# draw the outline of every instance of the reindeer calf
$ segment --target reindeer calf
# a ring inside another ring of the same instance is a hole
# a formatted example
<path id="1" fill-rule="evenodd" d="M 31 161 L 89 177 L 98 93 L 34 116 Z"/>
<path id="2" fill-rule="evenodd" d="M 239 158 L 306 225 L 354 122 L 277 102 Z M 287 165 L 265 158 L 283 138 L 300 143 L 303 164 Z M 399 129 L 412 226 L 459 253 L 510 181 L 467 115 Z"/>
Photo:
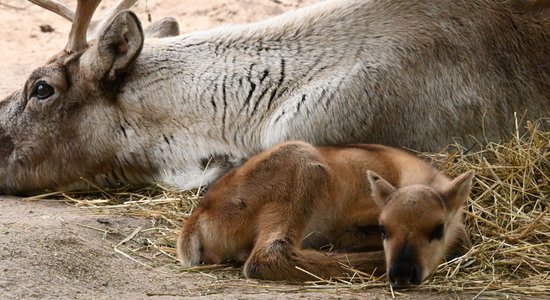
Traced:
<path id="1" fill-rule="evenodd" d="M 184 266 L 189 267 L 201 263 L 217 263 L 228 261 L 243 263 L 245 277 L 262 279 L 301 281 L 315 279 L 301 269 L 324 278 L 343 276 L 346 270 L 343 264 L 368 272 L 382 273 L 386 270 L 391 284 L 395 287 L 406 287 L 412 284 L 418 284 L 431 274 L 444 259 L 461 253 L 468 242 L 462 220 L 462 207 L 469 193 L 474 172 L 468 172 L 451 181 L 425 162 L 403 151 L 379 145 L 352 145 L 344 147 L 315 147 L 302 142 L 285 142 L 253 157 L 244 164 L 221 177 L 208 191 L 200 205 L 182 227 L 177 246 L 178 257 Z M 334 252 L 318 251 L 327 246 Z"/>

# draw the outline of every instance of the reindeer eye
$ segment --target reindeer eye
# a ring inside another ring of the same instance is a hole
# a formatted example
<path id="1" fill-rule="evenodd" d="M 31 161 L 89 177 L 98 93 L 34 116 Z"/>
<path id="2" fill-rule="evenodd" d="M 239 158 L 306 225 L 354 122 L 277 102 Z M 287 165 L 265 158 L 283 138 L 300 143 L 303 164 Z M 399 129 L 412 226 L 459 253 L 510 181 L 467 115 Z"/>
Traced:
<path id="1" fill-rule="evenodd" d="M 444 224 L 439 224 L 439 225 L 435 227 L 432 231 L 430 235 L 430 241 L 435 240 L 439 240 L 443 237 L 444 231 Z"/>
<path id="2" fill-rule="evenodd" d="M 381 237 L 384 241 L 387 237 L 386 232 L 384 226 L 380 225 L 379 228 L 381 236 Z"/>
<path id="3" fill-rule="evenodd" d="M 40 100 L 44 100 L 50 97 L 54 94 L 54 88 L 50 85 L 48 84 L 44 81 L 38 81 L 33 90 L 31 94 L 31 97 L 36 97 Z"/>

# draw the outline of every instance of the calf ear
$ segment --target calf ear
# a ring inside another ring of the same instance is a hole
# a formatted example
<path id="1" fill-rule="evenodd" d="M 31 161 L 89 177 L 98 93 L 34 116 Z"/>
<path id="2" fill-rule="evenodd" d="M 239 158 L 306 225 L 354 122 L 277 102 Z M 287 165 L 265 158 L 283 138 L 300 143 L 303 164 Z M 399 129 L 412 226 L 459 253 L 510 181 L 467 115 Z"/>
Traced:
<path id="1" fill-rule="evenodd" d="M 371 191 L 373 199 L 378 206 L 382 209 L 387 203 L 389 195 L 393 193 L 397 189 L 387 181 L 371 170 L 367 171 L 367 176 L 370 183 Z"/>
<path id="2" fill-rule="evenodd" d="M 130 11 L 122 11 L 101 31 L 96 42 L 82 56 L 80 62 L 81 69 L 87 79 L 96 80 L 100 80 L 104 89 L 109 89 L 119 81 L 141 52 L 144 40 L 144 36 L 140 21 L 136 15 Z"/>
<path id="3" fill-rule="evenodd" d="M 464 204 L 466 201 L 471 189 L 472 182 L 474 175 L 474 171 L 469 171 L 462 174 L 453 180 L 445 189 L 442 193 L 444 201 L 448 211 L 454 211 Z"/>

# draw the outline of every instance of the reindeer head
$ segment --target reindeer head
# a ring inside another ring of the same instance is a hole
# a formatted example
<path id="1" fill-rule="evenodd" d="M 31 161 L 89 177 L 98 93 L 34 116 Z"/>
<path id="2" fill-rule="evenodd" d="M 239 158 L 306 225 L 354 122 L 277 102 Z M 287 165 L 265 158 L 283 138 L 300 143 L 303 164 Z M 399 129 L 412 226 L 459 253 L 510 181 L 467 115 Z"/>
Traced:
<path id="1" fill-rule="evenodd" d="M 368 176 L 373 194 L 373 198 L 381 209 L 381 213 L 379 217 L 386 260 L 388 280 L 393 287 L 400 288 L 420 283 L 433 273 L 446 256 L 456 249 L 449 249 L 457 246 L 457 240 L 463 239 L 462 232 L 463 228 L 461 208 L 469 195 L 473 172 L 465 173 L 443 187 L 435 189 L 425 185 L 415 185 L 407 186 L 397 189 L 388 182 L 369 170 Z"/>
<path id="2" fill-rule="evenodd" d="M 118 132 L 115 120 L 120 113 L 115 101 L 117 90 L 124 81 L 125 75 L 142 49 L 144 37 L 140 22 L 134 13 L 123 10 L 134 4 L 137 0 L 123 0 L 102 19 L 92 30 L 88 30 L 91 18 L 101 0 L 79 0 L 75 14 L 57 2 L 33 0 L 73 21 L 67 45 L 64 50 L 49 60 L 45 65 L 34 70 L 22 88 L 0 102 L 0 194 L 38 191 L 50 187 L 62 187 L 90 174 L 98 174 L 101 168 L 112 161 L 116 152 L 114 140 Z M 87 43 L 87 31 L 97 32 L 96 39 Z"/>

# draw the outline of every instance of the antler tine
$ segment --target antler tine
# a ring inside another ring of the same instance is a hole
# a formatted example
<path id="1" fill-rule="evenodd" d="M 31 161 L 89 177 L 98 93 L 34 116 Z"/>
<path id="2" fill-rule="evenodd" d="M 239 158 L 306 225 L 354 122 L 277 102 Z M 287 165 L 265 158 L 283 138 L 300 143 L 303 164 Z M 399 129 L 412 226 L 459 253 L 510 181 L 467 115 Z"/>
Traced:
<path id="1" fill-rule="evenodd" d="M 65 48 L 65 52 L 70 53 L 79 51 L 87 47 L 87 41 L 86 37 L 87 29 L 89 25 L 94 12 L 101 1 L 102 0 L 78 0 L 77 5 L 75 16 L 72 24 L 68 42 Z"/>
<path id="2" fill-rule="evenodd" d="M 74 12 L 67 6 L 62 3 L 59 2 L 54 0 L 28 0 L 33 3 L 57 14 L 72 22 L 74 19 Z"/>
<path id="3" fill-rule="evenodd" d="M 95 37 L 111 19 L 112 19 L 120 12 L 127 9 L 131 8 L 138 0 L 119 0 L 117 4 L 114 6 L 100 19 L 91 23 L 88 32 L 88 36 L 90 39 Z"/>
<path id="4" fill-rule="evenodd" d="M 120 12 L 127 9 L 131 8 L 138 0 L 119 0 L 117 4 L 110 9 L 100 20 L 90 21 L 87 30 L 87 39 L 93 39 L 102 28 L 115 16 Z M 75 15 L 71 8 L 60 2 L 55 0 L 27 0 L 33 3 L 59 15 L 72 22 L 74 21 Z"/>

